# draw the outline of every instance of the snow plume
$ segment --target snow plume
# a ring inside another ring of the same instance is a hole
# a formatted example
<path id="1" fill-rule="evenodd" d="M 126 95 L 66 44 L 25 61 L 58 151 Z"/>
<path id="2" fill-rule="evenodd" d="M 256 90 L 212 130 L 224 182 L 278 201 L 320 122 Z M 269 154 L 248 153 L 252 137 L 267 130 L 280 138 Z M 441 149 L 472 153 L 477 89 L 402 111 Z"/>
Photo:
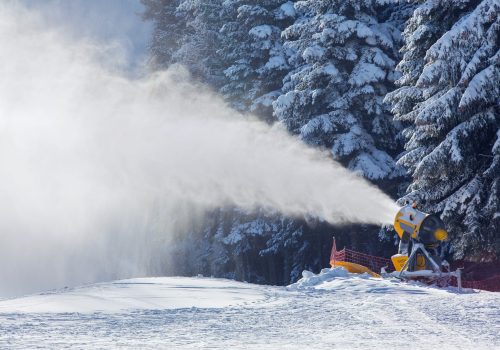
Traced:
<path id="1" fill-rule="evenodd" d="M 10 1 L 0 5 L 0 253 L 0 296 L 10 295 L 98 280 L 158 273 L 162 262 L 157 250 L 163 243 L 161 233 L 181 232 L 207 209 L 227 205 L 235 205 L 248 209 L 263 207 L 289 215 L 313 215 L 333 223 L 349 222 L 384 223 L 391 220 L 397 209 L 393 201 L 377 189 L 332 161 L 323 153 L 309 148 L 283 130 L 237 114 L 206 89 L 191 84 L 186 73 L 178 67 L 140 79 L 132 79 L 112 67 L 121 51 L 115 48 L 86 41 L 72 42 L 57 30 L 45 28 L 37 17 Z"/>

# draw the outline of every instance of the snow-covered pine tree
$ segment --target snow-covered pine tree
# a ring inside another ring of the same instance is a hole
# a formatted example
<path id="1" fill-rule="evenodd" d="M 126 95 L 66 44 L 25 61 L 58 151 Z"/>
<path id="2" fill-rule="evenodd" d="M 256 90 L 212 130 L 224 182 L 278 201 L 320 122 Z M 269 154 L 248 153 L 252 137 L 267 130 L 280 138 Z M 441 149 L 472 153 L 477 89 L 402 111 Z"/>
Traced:
<path id="1" fill-rule="evenodd" d="M 283 53 L 280 35 L 282 30 L 292 22 L 295 14 L 292 3 L 281 0 L 248 1 L 240 0 L 229 0 L 224 2 L 224 8 L 225 16 L 230 19 L 225 22 L 220 31 L 224 39 L 218 54 L 227 61 L 225 72 L 226 82 L 222 87 L 221 92 L 234 108 L 243 112 L 251 112 L 270 122 L 272 118 L 272 103 L 278 95 L 282 79 L 289 70 Z"/>
<path id="2" fill-rule="evenodd" d="M 383 100 L 396 78 L 393 73 L 398 47 L 394 45 L 401 33 L 389 23 L 384 23 L 379 14 L 385 13 L 385 1 L 355 0 L 307 0 L 295 2 L 298 19 L 283 32 L 284 44 L 292 70 L 285 78 L 281 96 L 274 102 L 274 113 L 291 132 L 298 134 L 308 144 L 329 148 L 334 158 L 340 161 L 350 169 L 371 180 L 377 181 L 393 179 L 403 174 L 391 156 L 398 148 L 396 139 L 397 129 Z"/>
<path id="3" fill-rule="evenodd" d="M 397 120 L 411 124 L 403 132 L 406 139 L 406 153 L 399 159 L 399 163 L 407 168 L 413 177 L 408 193 L 401 201 L 416 200 L 424 210 L 440 213 L 451 232 L 451 246 L 456 258 L 464 258 L 472 260 L 497 260 L 500 252 L 500 155 L 500 116 L 499 95 L 500 77 L 499 28 L 500 1 L 496 0 L 430 0 L 422 2 L 408 22 L 404 35 L 404 57 L 398 66 L 403 75 L 399 81 L 400 88 L 388 95 L 386 100 L 393 104 L 393 111 Z"/>
<path id="4" fill-rule="evenodd" d="M 185 21 L 187 30 L 185 32 L 180 42 L 181 44 L 179 48 L 173 56 L 176 62 L 188 67 L 191 73 L 196 80 L 201 81 L 217 88 L 224 84 L 224 78 L 225 60 L 223 56 L 220 56 L 219 51 L 223 44 L 223 37 L 220 31 L 223 24 L 228 18 L 224 17 L 223 4 L 223 0 L 182 0 L 176 10 L 176 15 Z"/>
<path id="5" fill-rule="evenodd" d="M 309 227 L 301 220 L 288 218 L 261 210 L 254 212 L 249 212 L 235 208 L 230 209 L 221 209 L 217 211 L 213 221 L 214 225 L 206 231 L 205 238 L 209 240 L 208 249 L 206 256 L 208 262 L 218 257 L 211 254 L 212 247 L 223 247 L 224 264 L 214 265 L 208 273 L 258 283 L 287 284 L 297 280 L 304 269 L 319 271 L 327 263 L 331 246 L 331 236 Z"/>
<path id="6" fill-rule="evenodd" d="M 223 2 L 224 15 L 227 19 L 220 31 L 224 40 L 218 52 L 225 62 L 225 83 L 220 90 L 225 99 L 236 109 L 244 113 L 250 112 L 269 122 L 274 120 L 272 113 L 272 103 L 279 94 L 283 77 L 287 74 L 288 70 L 282 47 L 281 31 L 293 21 L 295 13 L 292 2 L 280 0 L 254 1 L 235 0 Z M 299 250 L 305 253 L 308 249 L 300 249 L 301 245 L 310 246 L 300 239 L 303 235 L 302 225 L 288 218 L 259 211 L 252 213 L 236 208 L 226 208 L 223 215 L 218 215 L 217 228 L 207 235 L 218 245 L 225 246 L 229 260 L 225 267 L 225 274 L 234 271 L 234 277 L 256 282 L 287 283 L 299 277 L 299 272 L 307 259 L 299 259 Z M 277 236 L 281 237 L 286 244 L 281 246 L 282 250 L 276 250 Z"/>

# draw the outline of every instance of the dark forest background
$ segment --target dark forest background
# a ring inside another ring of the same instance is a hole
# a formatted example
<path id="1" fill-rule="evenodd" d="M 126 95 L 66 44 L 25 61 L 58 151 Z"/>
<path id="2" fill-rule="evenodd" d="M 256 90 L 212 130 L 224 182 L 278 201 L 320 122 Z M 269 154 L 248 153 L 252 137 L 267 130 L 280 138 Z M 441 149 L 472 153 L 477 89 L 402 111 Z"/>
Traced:
<path id="1" fill-rule="evenodd" d="M 434 0 L 422 1 L 358 0 L 252 1 L 236 0 L 142 0 L 146 8 L 143 18 L 155 24 L 150 47 L 151 63 L 156 70 L 177 64 L 186 66 L 194 79 L 210 86 L 221 94 L 235 110 L 256 115 L 268 123 L 280 123 L 307 144 L 330 150 L 332 158 L 373 183 L 401 203 L 415 200 L 423 211 L 439 213 L 449 229 L 451 238 L 445 248 L 449 258 L 471 261 L 497 261 L 500 253 L 500 103 L 499 2 L 494 0 Z M 331 226 L 317 218 L 290 218 L 262 211 L 249 213 L 239 208 L 220 208 L 207 215 L 204 225 L 179 234 L 166 249 L 175 258 L 170 273 L 189 275 L 203 274 L 261 283 L 286 284 L 297 280 L 304 269 L 316 271 L 328 265 L 332 236 L 336 235 L 338 246 L 387 257 L 394 254 L 396 237 L 392 229 L 366 225 Z"/>

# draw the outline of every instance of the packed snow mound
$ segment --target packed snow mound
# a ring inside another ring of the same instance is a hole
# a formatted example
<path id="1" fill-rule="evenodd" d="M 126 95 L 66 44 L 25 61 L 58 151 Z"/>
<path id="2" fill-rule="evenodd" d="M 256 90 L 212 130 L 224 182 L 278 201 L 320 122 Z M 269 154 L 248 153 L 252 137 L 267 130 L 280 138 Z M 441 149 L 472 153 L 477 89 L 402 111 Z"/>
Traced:
<path id="1" fill-rule="evenodd" d="M 302 278 L 295 283 L 288 286 L 289 289 L 301 289 L 313 287 L 318 287 L 339 278 L 362 278 L 364 279 L 372 277 L 368 274 L 354 274 L 350 273 L 342 267 L 337 267 L 335 268 L 325 268 L 321 270 L 319 274 L 315 274 L 311 271 L 305 270 L 302 273 Z"/>
<path id="2" fill-rule="evenodd" d="M 335 268 L 323 268 L 318 275 L 306 270 L 302 272 L 302 278 L 294 284 L 287 286 L 287 290 L 325 290 L 331 292 L 340 292 L 344 291 L 350 293 L 367 294 L 372 293 L 403 294 L 424 294 L 457 293 L 457 287 L 441 288 L 430 286 L 417 282 L 402 282 L 396 278 L 376 278 L 366 273 L 362 274 L 350 273 L 342 267 Z M 461 294 L 474 293 L 478 292 L 471 289 L 463 288 Z"/>

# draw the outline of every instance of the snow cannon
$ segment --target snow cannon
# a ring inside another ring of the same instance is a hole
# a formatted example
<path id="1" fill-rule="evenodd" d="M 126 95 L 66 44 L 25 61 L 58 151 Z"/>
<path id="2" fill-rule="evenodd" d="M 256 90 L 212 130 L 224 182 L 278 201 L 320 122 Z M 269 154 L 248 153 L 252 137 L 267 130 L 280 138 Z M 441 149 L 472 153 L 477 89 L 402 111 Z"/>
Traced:
<path id="1" fill-rule="evenodd" d="M 460 271 L 449 272 L 449 264 L 444 260 L 442 260 L 438 251 L 442 242 L 448 239 L 448 234 L 444 224 L 437 214 L 428 214 L 417 209 L 416 202 L 402 207 L 397 213 L 394 222 L 394 227 L 400 239 L 398 254 L 392 256 L 391 259 L 395 268 L 398 277 L 404 279 L 424 279 L 428 281 L 437 280 L 453 276 L 460 280 Z"/>
<path id="2" fill-rule="evenodd" d="M 399 254 L 407 254 L 410 239 L 424 244 L 426 248 L 436 248 L 440 243 L 448 238 L 448 234 L 446 230 L 443 222 L 437 215 L 424 213 L 416 208 L 416 202 L 411 205 L 407 205 L 401 208 L 396 215 L 394 223 L 394 227 L 401 240 Z"/>

